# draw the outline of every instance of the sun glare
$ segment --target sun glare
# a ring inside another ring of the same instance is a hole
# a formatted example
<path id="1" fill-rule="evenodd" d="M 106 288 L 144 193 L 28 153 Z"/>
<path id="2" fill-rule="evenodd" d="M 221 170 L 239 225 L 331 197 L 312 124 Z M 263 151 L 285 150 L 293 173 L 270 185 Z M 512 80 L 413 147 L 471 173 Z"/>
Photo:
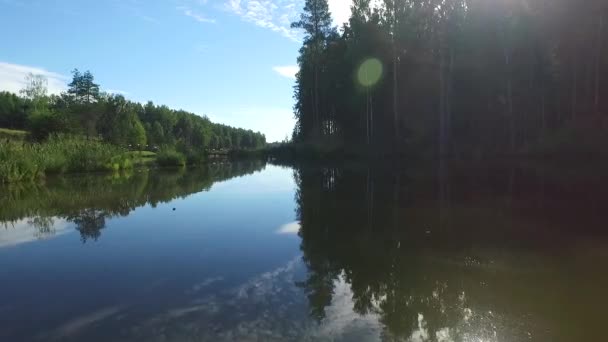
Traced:
<path id="1" fill-rule="evenodd" d="M 370 87 L 374 85 L 379 81 L 382 76 L 383 72 L 383 66 L 380 60 L 376 58 L 369 58 L 364 61 L 360 66 L 358 70 L 357 77 L 359 84 L 365 87 Z"/>

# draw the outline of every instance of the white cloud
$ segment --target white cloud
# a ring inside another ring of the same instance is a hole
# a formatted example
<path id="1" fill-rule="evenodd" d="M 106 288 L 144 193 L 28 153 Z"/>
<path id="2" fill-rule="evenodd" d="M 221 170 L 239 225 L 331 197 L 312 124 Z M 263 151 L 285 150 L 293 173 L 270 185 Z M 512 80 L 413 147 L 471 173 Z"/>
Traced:
<path id="1" fill-rule="evenodd" d="M 289 24 L 299 19 L 300 14 L 304 6 L 304 0 L 225 0 L 225 8 L 229 11 L 239 16 L 245 20 L 261 27 L 267 28 L 280 33 L 291 40 L 298 41 L 299 34 L 298 30 L 291 29 Z M 349 19 L 351 12 L 350 8 L 352 1 L 346 0 L 328 0 L 329 9 L 331 13 L 335 25 L 339 27 Z M 379 3 L 379 0 L 373 0 L 373 4 Z"/>
<path id="2" fill-rule="evenodd" d="M 177 7 L 178 10 L 182 11 L 183 14 L 201 23 L 216 23 L 216 19 L 208 18 L 202 14 L 195 11 L 187 7 Z"/>
<path id="3" fill-rule="evenodd" d="M 129 92 L 121 90 L 115 89 L 104 89 L 104 91 L 110 94 L 114 94 L 126 96 L 129 95 Z"/>
<path id="4" fill-rule="evenodd" d="M 42 68 L 15 64 L 0 62 L 0 91 L 7 91 L 17 93 L 25 87 L 25 78 L 30 73 L 37 75 L 42 75 L 48 79 L 48 90 L 49 94 L 58 94 L 63 91 L 66 90 L 68 77 Z"/>
<path id="5" fill-rule="evenodd" d="M 355 304 L 353 300 L 354 296 L 351 286 L 346 280 L 346 276 L 343 272 L 334 283 L 334 292 L 331 300 L 331 304 L 325 308 L 325 318 L 317 325 L 306 331 L 304 340 L 347 340 L 347 336 L 357 336 L 358 340 L 365 341 L 381 341 L 382 325 L 379 314 L 373 310 L 368 315 L 361 315 L 354 311 Z"/>
<path id="6" fill-rule="evenodd" d="M 0 222 L 0 249 L 5 247 L 14 246 L 34 241 L 53 238 L 72 231 L 68 229 L 70 226 L 69 222 L 64 219 L 56 217 L 52 217 L 50 220 L 51 224 L 50 231 L 46 234 L 35 227 L 32 223 L 33 218 L 19 220 L 10 223 L 4 222 Z"/>
<path id="7" fill-rule="evenodd" d="M 226 9 L 246 21 L 254 24 L 260 27 L 266 28 L 279 33 L 288 38 L 294 41 L 298 41 L 298 32 L 290 28 L 290 23 L 298 18 L 299 12 L 302 6 L 303 1 L 299 0 L 228 0 L 225 4 Z"/>
<path id="8" fill-rule="evenodd" d="M 293 79 L 295 79 L 296 75 L 300 68 L 296 65 L 291 65 L 289 66 L 277 66 L 273 67 L 273 70 L 282 76 Z"/>

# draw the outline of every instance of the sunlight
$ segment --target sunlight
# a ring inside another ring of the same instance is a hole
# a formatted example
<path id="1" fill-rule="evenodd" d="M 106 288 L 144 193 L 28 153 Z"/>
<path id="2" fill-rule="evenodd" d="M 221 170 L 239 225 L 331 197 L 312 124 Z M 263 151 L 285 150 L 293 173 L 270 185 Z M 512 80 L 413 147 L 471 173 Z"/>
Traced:
<path id="1" fill-rule="evenodd" d="M 357 77 L 359 84 L 365 87 L 370 87 L 374 85 L 379 81 L 382 76 L 383 72 L 383 66 L 380 60 L 376 58 L 369 58 L 362 63 L 359 67 Z"/>

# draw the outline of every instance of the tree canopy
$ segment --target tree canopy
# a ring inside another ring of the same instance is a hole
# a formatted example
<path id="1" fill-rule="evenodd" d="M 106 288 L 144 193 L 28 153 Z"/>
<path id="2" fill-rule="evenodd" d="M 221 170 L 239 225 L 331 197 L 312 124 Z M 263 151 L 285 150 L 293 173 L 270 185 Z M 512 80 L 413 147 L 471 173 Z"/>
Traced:
<path id="1" fill-rule="evenodd" d="M 547 137 L 572 129 L 598 129 L 608 125 L 608 104 L 606 80 L 608 58 L 606 52 L 606 19 L 608 7 L 606 1 L 542 0 L 517 1 L 503 0 L 384 0 L 378 3 L 367 0 L 352 0 L 350 20 L 337 31 L 330 26 L 327 0 L 307 0 L 300 20 L 292 26 L 303 29 L 305 36 L 298 61 L 300 67 L 294 92 L 296 124 L 293 133 L 294 141 L 338 145 L 381 151 L 402 151 L 412 146 L 437 153 L 512 153 L 540 143 Z"/>
<path id="2" fill-rule="evenodd" d="M 266 144 L 266 137 L 260 133 L 211 122 L 206 116 L 201 116 L 182 110 L 176 110 L 149 102 L 144 105 L 129 100 L 121 95 L 109 94 L 102 91 L 89 70 L 83 73 L 75 69 L 67 91 L 59 95 L 47 95 L 46 79 L 40 75 L 28 75 L 26 85 L 22 92 L 23 97 L 6 92 L 0 92 L 0 127 L 30 130 L 34 139 L 44 139 L 53 133 L 83 134 L 91 138 L 101 138 L 109 142 L 126 147 L 145 149 L 173 148 L 188 153 L 198 153 L 212 149 L 254 149 L 262 147 Z"/>

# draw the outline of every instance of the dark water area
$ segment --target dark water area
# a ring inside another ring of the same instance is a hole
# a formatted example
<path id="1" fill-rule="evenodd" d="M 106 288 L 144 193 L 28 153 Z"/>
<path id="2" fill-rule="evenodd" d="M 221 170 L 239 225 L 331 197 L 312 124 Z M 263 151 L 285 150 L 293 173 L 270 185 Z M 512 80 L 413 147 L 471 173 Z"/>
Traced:
<path id="1" fill-rule="evenodd" d="M 49 179 L 43 184 L 15 184 L 0 189 L 0 341 L 485 341 L 605 341 L 605 309 L 608 304 L 608 186 L 600 169 L 530 164 L 468 164 L 438 163 L 415 167 L 359 164 L 279 166 L 259 161 L 218 162 L 201 168 L 177 171 L 139 170 L 124 174 L 79 175 Z"/>

